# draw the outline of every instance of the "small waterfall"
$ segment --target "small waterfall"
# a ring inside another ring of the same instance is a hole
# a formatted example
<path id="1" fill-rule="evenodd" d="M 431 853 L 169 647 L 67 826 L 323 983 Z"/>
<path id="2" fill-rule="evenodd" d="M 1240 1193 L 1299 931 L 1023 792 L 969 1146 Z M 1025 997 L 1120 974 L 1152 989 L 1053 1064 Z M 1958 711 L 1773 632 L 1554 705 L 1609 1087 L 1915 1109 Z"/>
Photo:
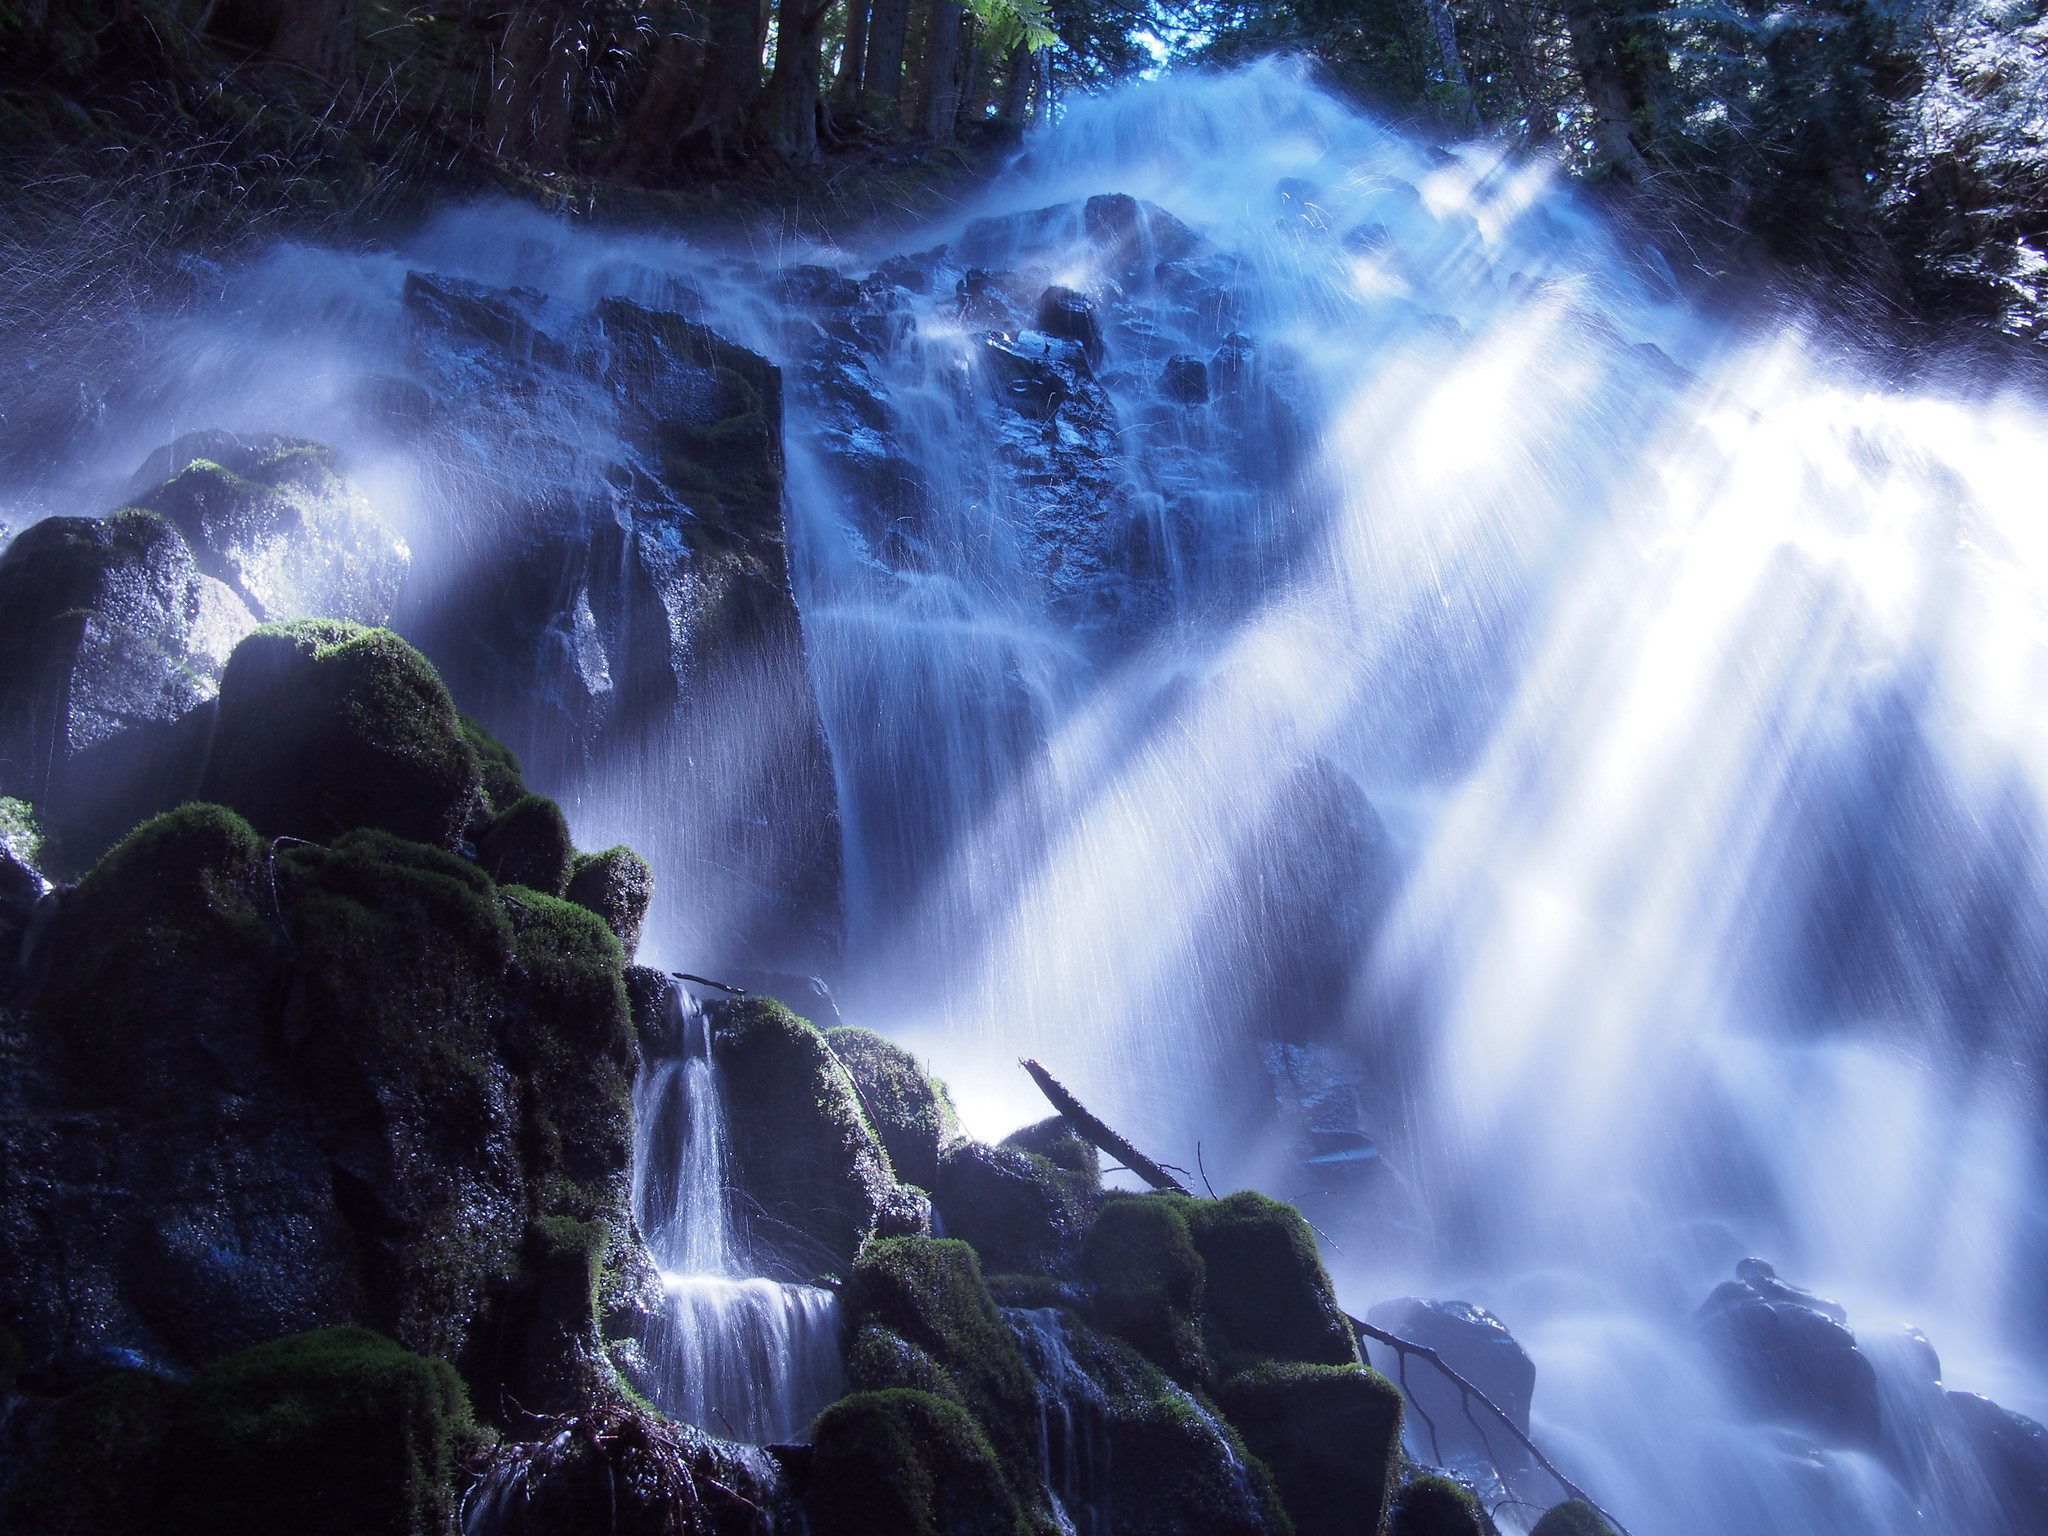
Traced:
<path id="1" fill-rule="evenodd" d="M 1099 1486 L 1107 1471 L 1108 1451 L 1104 1422 L 1106 1410 L 1100 1389 L 1072 1355 L 1057 1308 L 1004 1309 L 1004 1316 L 1031 1363 L 1039 1382 L 1041 1475 L 1062 1531 L 1077 1536 L 1105 1536 L 1109 1525 Z"/>
<path id="2" fill-rule="evenodd" d="M 645 1341 L 653 1369 L 652 1396 L 665 1411 L 710 1433 L 757 1444 L 802 1440 L 817 1412 L 842 1392 L 842 1331 L 837 1297 L 822 1288 L 781 1283 L 748 1275 L 746 1259 L 734 1237 L 727 1173 L 725 1120 L 705 1014 L 680 988 L 671 998 L 668 1034 L 681 1053 L 648 1060 L 635 1087 L 635 1210 L 660 1272 L 668 1303 Z"/>

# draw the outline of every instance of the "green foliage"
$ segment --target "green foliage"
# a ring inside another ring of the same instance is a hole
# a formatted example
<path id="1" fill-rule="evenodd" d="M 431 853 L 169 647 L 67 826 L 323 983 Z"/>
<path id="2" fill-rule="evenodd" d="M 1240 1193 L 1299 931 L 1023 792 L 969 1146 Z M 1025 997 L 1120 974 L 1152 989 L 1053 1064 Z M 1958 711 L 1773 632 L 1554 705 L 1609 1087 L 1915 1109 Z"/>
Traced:
<path id="1" fill-rule="evenodd" d="M 954 1403 L 926 1392 L 896 1389 L 849 1395 L 823 1411 L 813 1429 L 813 1461 L 805 1501 L 810 1526 L 817 1536 L 994 1536 L 1025 1536 L 1031 1529 L 992 1446 L 971 1417 Z"/>
<path id="2" fill-rule="evenodd" d="M 1218 1391 L 1217 1401 L 1250 1450 L 1268 1467 L 1298 1536 L 1339 1536 L 1346 1532 L 1380 1530 L 1399 1472 L 1403 1405 L 1400 1390 L 1376 1372 L 1361 1366 L 1267 1362 L 1228 1379 Z"/>
<path id="3" fill-rule="evenodd" d="M 565 894 L 575 853 L 569 827 L 559 805 L 545 797 L 528 793 L 503 810 L 476 839 L 478 862 L 501 884 L 525 886 L 558 898 Z"/>
<path id="4" fill-rule="evenodd" d="M 596 853 L 576 856 L 566 891 L 567 899 L 598 914 L 618 939 L 628 960 L 634 955 L 655 890 L 654 872 L 646 860 L 629 848 L 621 845 Z"/>
<path id="5" fill-rule="evenodd" d="M 236 1354 L 201 1371 L 184 1388 L 166 1456 L 162 1530 L 169 1536 L 234 1531 L 289 1531 L 311 1536 L 450 1536 L 456 1524 L 460 1464 L 482 1444 L 459 1376 L 446 1362 L 417 1356 L 365 1328 L 347 1328 L 293 1336 Z"/>
<path id="6" fill-rule="evenodd" d="M 1034 54 L 1054 45 L 1060 40 L 1052 7 L 1043 0 L 968 0 L 969 8 L 985 29 L 986 42 L 995 50 L 1006 52 L 1021 42 Z"/>
<path id="7" fill-rule="evenodd" d="M 870 1030 L 842 1025 L 827 1032 L 825 1038 L 835 1056 L 846 1069 L 900 1179 L 928 1191 L 936 1186 L 941 1146 L 958 1135 L 957 1116 L 942 1086 L 934 1083 L 911 1054 Z"/>
<path id="8" fill-rule="evenodd" d="M 985 1434 L 1011 1486 L 1036 1505 L 1038 1414 L 1037 1386 L 1017 1342 L 989 1294 L 973 1249 L 961 1241 L 905 1237 L 870 1240 L 862 1249 L 844 1294 L 849 1321 L 858 1330 L 885 1329 L 925 1354 L 957 1391 L 960 1400 Z"/>
<path id="9" fill-rule="evenodd" d="M 1400 1490 L 1393 1504 L 1389 1524 L 1389 1536 L 1496 1536 L 1495 1527 L 1472 1492 L 1454 1480 L 1432 1473 L 1411 1478 Z"/>
<path id="10" fill-rule="evenodd" d="M 1171 1194 L 1110 1197 L 1083 1239 L 1082 1272 L 1095 1288 L 1092 1316 L 1100 1326 L 1126 1340 L 1178 1382 L 1192 1386 L 1209 1378 L 1199 1324 L 1204 1298 L 1205 1266 L 1190 1233 L 1186 1211 L 1193 1202 Z"/>
<path id="11" fill-rule="evenodd" d="M 27 801 L 12 796 L 0 796 L 0 853 L 31 869 L 39 869 L 42 854 L 43 836 L 33 806 Z"/>
<path id="12" fill-rule="evenodd" d="M 122 1371 L 103 1376 L 63 1398 L 52 1411 L 44 1435 L 44 1448 L 17 1487 L 4 1527 L 15 1536 L 154 1536 L 159 1527 L 153 1517 L 157 1485 L 177 1389 L 168 1379 L 142 1371 Z"/>
<path id="13" fill-rule="evenodd" d="M 204 793 L 243 812 L 262 832 L 324 842 L 351 828 L 376 827 L 411 840 L 453 849 L 482 804 L 480 767 L 437 672 L 419 652 L 390 631 L 325 620 L 312 620 L 262 627 L 236 647 L 222 676 L 216 737 Z"/>
<path id="14" fill-rule="evenodd" d="M 1593 1505 L 1582 1500 L 1572 1500 L 1556 1505 L 1547 1511 L 1532 1530 L 1529 1536 L 1615 1536 L 1614 1530 Z"/>

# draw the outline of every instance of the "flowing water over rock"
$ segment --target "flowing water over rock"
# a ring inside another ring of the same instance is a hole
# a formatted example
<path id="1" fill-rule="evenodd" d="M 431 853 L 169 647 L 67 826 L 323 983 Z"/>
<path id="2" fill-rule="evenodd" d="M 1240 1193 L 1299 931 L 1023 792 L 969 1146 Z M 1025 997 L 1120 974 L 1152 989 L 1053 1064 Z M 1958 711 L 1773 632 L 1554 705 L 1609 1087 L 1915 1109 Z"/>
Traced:
<path id="1" fill-rule="evenodd" d="M 1080 101 L 963 215 L 891 250 L 783 250 L 747 258 L 490 207 L 448 214 L 395 253 L 288 250 L 201 279 L 220 299 L 136 326 L 133 364 L 69 437 L 11 449 L 15 524 L 49 511 L 104 513 L 151 451 L 199 427 L 331 442 L 414 556 L 397 614 L 458 686 L 490 696 L 589 846 L 621 836 L 653 856 L 665 882 L 644 943 L 665 964 L 830 972 L 844 1016 L 909 1041 L 947 1077 L 971 1127 L 994 1135 L 1043 1112 L 1011 1062 L 1031 1053 L 1151 1153 L 1302 1204 L 1355 1311 L 1392 1296 L 1461 1297 L 1505 1322 L 1536 1364 L 1534 1434 L 1640 1536 L 2038 1530 L 2033 1431 L 1999 1407 L 2048 1414 L 2042 1140 L 2048 564 L 2048 420 L 1995 388 L 1890 389 L 1796 332 L 1739 335 L 1678 305 L 1658 257 L 1620 249 L 1542 165 L 1409 143 L 1273 66 Z M 687 1107 L 716 1099 L 688 1053 L 642 1079 L 641 1211 L 690 1338 L 697 1307 L 799 1340 L 819 1319 L 747 1288 L 692 1199 L 720 1188 Z M 1754 1295 L 1852 1334 L 1873 1394 L 1833 1421 L 1758 1395 L 1699 1306 L 1753 1255 L 1843 1310 Z M 782 393 L 787 546 L 739 449 Z M 676 1367 L 691 1382 L 774 1376 L 794 1351 Z M 771 378 L 690 326 L 701 320 L 781 367 Z M 1910 1323 L 1940 1348 L 1940 1370 L 1893 1342 Z"/>

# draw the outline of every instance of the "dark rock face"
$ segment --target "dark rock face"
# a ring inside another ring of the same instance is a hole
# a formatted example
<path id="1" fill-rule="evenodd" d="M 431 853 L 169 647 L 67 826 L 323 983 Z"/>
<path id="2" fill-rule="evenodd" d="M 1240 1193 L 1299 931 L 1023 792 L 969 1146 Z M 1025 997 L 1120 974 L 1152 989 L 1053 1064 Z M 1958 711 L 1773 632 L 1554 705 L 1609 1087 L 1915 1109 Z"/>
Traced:
<path id="1" fill-rule="evenodd" d="M 1769 1263 L 1747 1258 L 1737 1266 L 1737 1279 L 1717 1287 L 1695 1316 L 1698 1327 L 1728 1373 L 1732 1387 L 1753 1412 L 1801 1428 L 1828 1445 L 1868 1446 L 1877 1444 L 1881 1426 L 1877 1379 L 1871 1363 L 1858 1349 L 1842 1307 L 1779 1280 Z"/>
<path id="2" fill-rule="evenodd" d="M 1951 1392 L 1947 1398 L 2010 1527 L 2017 1531 L 2048 1529 L 2048 1427 L 1975 1394 Z"/>
<path id="3" fill-rule="evenodd" d="M 1467 1302 L 1402 1298 L 1374 1305 L 1365 1320 L 1411 1343 L 1434 1349 L 1450 1367 L 1485 1393 L 1526 1435 L 1536 1377 L 1535 1365 L 1505 1325 L 1487 1310 Z M 1463 1410 L 1462 1394 L 1426 1360 L 1411 1357 L 1406 1363 L 1404 1382 L 1422 1409 L 1413 1428 L 1417 1452 L 1444 1466 L 1474 1458 L 1512 1469 L 1524 1464 L 1527 1454 L 1494 1423 L 1490 1436 L 1476 1429 Z M 1492 1417 L 1479 1408 L 1474 1415 L 1484 1424 Z"/>

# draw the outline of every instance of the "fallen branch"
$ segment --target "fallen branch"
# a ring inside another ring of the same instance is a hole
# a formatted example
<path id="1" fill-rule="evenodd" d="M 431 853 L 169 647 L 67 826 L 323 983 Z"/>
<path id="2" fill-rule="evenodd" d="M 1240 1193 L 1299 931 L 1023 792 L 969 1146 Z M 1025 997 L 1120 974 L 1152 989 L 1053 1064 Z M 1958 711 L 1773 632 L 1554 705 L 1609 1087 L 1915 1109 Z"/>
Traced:
<path id="1" fill-rule="evenodd" d="M 1153 1188 L 1191 1194 L 1188 1188 L 1160 1165 L 1144 1155 L 1090 1112 L 1034 1059 L 1020 1059 L 1020 1063 L 1059 1113 L 1088 1141 L 1103 1153 L 1117 1160 Z"/>
<path id="2" fill-rule="evenodd" d="M 1454 1370 L 1435 1349 L 1408 1341 L 1346 1313 L 1347 1319 L 1358 1333 L 1395 1350 L 1403 1359 L 1403 1388 L 1405 1392 L 1405 1357 L 1412 1354 L 1426 1360 L 1459 1390 L 1466 1416 L 1486 1439 L 1484 1428 L 1472 1419 L 1470 1403 L 1475 1400 L 1492 1413 L 1568 1496 L 1592 1506 L 1614 1529 L 1618 1536 L 1631 1536 L 1619 1520 L 1595 1502 L 1552 1463 L 1512 1418 L 1481 1389 Z M 1435 1437 L 1434 1425 L 1424 1414 L 1425 1422 L 1429 1423 L 1433 1444 Z"/>

